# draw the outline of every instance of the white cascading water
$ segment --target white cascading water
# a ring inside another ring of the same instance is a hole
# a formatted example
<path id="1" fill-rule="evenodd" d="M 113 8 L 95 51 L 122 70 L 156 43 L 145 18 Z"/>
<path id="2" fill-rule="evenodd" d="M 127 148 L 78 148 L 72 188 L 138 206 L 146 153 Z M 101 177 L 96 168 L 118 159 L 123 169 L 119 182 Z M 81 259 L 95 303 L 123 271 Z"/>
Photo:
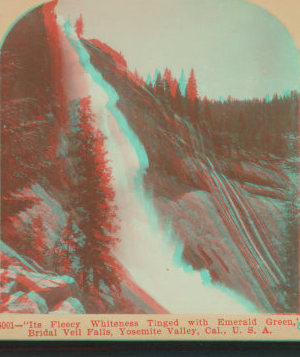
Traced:
<path id="1" fill-rule="evenodd" d="M 148 160 L 145 150 L 136 134 L 132 131 L 123 115 L 116 106 L 118 95 L 114 89 L 91 64 L 89 55 L 73 32 L 67 32 L 65 40 L 69 42 L 78 54 L 78 65 L 84 69 L 92 102 L 92 108 L 97 117 L 97 125 L 107 138 L 108 157 L 111 163 L 114 179 L 114 186 L 116 193 L 116 203 L 118 207 L 118 216 L 120 220 L 120 229 L 119 236 L 121 241 L 116 248 L 115 254 L 132 276 L 137 284 L 167 310 L 172 313 L 240 313 L 257 312 L 257 308 L 245 299 L 224 286 L 212 284 L 210 281 L 208 271 L 195 271 L 179 259 L 182 247 L 179 241 L 174 235 L 171 227 L 162 227 L 151 198 L 145 191 L 143 185 L 143 176 L 148 166 Z M 60 17 L 59 22 L 63 28 L 63 21 Z M 78 84 L 82 80 L 82 75 L 78 80 Z"/>

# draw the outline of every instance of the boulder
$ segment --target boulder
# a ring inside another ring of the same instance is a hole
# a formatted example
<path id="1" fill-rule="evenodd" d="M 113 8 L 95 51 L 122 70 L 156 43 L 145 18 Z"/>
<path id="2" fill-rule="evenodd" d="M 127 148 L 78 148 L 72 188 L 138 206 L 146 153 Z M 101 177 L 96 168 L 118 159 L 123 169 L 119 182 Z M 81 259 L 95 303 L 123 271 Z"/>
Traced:
<path id="1" fill-rule="evenodd" d="M 17 286 L 16 275 L 13 271 L 2 269 L 0 269 L 0 301 L 17 292 Z"/>
<path id="2" fill-rule="evenodd" d="M 54 308 L 50 313 L 51 314 L 85 314 L 85 311 L 83 306 L 79 300 L 75 298 L 69 297 L 69 298 L 56 305 Z"/>
<path id="3" fill-rule="evenodd" d="M 45 314 L 55 306 L 71 297 L 75 298 L 79 297 L 79 290 L 74 279 L 68 276 L 59 276 L 45 272 L 41 267 L 33 261 L 28 261 L 19 255 L 4 243 L 2 241 L 0 247 L 1 260 L 0 279 L 0 312 L 31 313 L 40 313 Z M 72 302 L 73 308 L 76 307 L 75 311 L 81 311 L 78 304 Z"/>
<path id="4" fill-rule="evenodd" d="M 50 310 L 61 301 L 66 299 L 71 296 L 76 297 L 78 296 L 78 290 L 77 285 L 74 279 L 68 276 L 56 276 L 32 272 L 25 271 L 20 268 L 16 266 L 10 266 L 9 269 L 15 272 L 17 283 L 18 290 L 26 293 L 35 292 L 43 298 L 46 302 Z"/>
<path id="5" fill-rule="evenodd" d="M 42 305 L 41 300 L 39 302 L 39 298 L 42 299 L 37 294 L 33 295 L 26 294 L 22 291 L 18 291 L 18 292 L 14 294 L 3 300 L 1 305 L 0 306 L 0 313 L 11 313 L 34 314 L 40 314 L 41 312 L 38 305 Z"/>
<path id="6" fill-rule="evenodd" d="M 28 298 L 29 298 L 36 303 L 38 307 L 41 314 L 46 314 L 48 312 L 48 308 L 45 300 L 39 295 L 33 291 L 31 291 L 28 295 L 27 293 Z"/>

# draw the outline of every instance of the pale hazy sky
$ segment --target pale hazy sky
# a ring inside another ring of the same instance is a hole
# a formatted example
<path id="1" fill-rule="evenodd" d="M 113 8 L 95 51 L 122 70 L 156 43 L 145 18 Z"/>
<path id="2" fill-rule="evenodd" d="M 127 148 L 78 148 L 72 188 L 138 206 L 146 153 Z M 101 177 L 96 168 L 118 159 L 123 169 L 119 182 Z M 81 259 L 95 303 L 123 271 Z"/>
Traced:
<path id="1" fill-rule="evenodd" d="M 286 27 L 277 19 L 265 10 L 247 1 L 239 0 L 71 0 L 60 0 L 60 12 L 65 15 L 69 13 L 74 20 L 81 11 L 84 17 L 86 37 L 95 37 L 107 43 L 112 47 L 123 52 L 131 70 L 136 67 L 143 76 L 154 72 L 157 67 L 163 71 L 166 66 L 171 68 L 173 73 L 178 77 L 183 67 L 187 77 L 192 66 L 195 70 L 200 94 L 215 98 L 230 95 L 240 98 L 258 96 L 263 96 L 267 93 L 279 92 L 299 87 L 299 65 L 297 49 Z M 261 3 L 282 19 L 285 24 L 291 24 L 290 30 L 299 41 L 299 5 L 298 0 L 250 0 Z M 7 27 L 6 20 L 10 22 L 9 18 L 17 17 L 23 6 L 29 8 L 39 2 L 38 0 L 18 0 L 12 1 L 0 0 L 1 10 L 0 14 L 1 22 L 0 29 Z M 15 6 L 17 2 L 21 5 Z"/>
<path id="2" fill-rule="evenodd" d="M 145 78 L 149 72 L 153 74 L 156 68 L 164 71 L 165 67 L 171 68 L 173 74 L 178 78 L 182 67 L 188 77 L 191 68 L 194 67 L 200 95 L 215 98 L 231 95 L 238 98 L 257 97 L 298 88 L 299 78 L 298 79 L 299 61 L 297 47 L 287 29 L 279 20 L 262 8 L 243 0 L 104 0 L 98 1 L 62 0 L 58 9 L 59 14 L 66 16 L 70 14 L 73 22 L 80 13 L 84 14 L 85 38 L 97 38 L 123 53 L 131 70 L 137 69 Z"/>

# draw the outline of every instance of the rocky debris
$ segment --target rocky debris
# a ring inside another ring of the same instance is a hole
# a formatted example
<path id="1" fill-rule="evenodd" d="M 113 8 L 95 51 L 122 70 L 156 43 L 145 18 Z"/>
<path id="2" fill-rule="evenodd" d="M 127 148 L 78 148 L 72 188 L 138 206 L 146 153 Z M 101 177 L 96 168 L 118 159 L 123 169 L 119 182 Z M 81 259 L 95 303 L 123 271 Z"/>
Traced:
<path id="1" fill-rule="evenodd" d="M 0 269 L 0 301 L 17 292 L 17 286 L 16 275 L 14 272 L 3 269 Z"/>
<path id="2" fill-rule="evenodd" d="M 36 264 L 31 264 L 6 245 L 4 242 L 0 242 L 0 251 L 0 313 L 28 313 L 45 314 L 52 310 L 59 311 L 63 313 L 85 313 L 82 305 L 78 299 L 81 295 L 74 279 L 68 276 L 58 276 L 53 273 L 49 274 L 44 273 L 44 269 Z"/>
<path id="3" fill-rule="evenodd" d="M 60 276 L 50 275 L 27 271 L 22 269 L 18 266 L 14 265 L 10 265 L 6 271 L 6 276 L 14 276 L 16 283 L 17 291 L 22 291 L 26 293 L 33 291 L 40 295 L 47 303 L 50 310 L 61 301 L 66 299 L 71 296 L 78 296 L 79 292 L 76 283 L 74 279 L 68 276 Z"/>
<path id="4" fill-rule="evenodd" d="M 11 295 L 2 301 L 2 303 L 0 306 L 0 313 L 21 313 L 26 314 L 31 313 L 35 314 L 46 313 L 48 309 L 44 300 L 37 294 L 33 292 L 27 294 L 19 290 L 17 293 Z"/>
<path id="5" fill-rule="evenodd" d="M 51 314 L 85 314 L 85 311 L 83 306 L 79 300 L 75 298 L 69 297 L 69 298 L 62 302 L 56 305 L 50 313 Z"/>
<path id="6" fill-rule="evenodd" d="M 48 311 L 48 307 L 45 300 L 39 295 L 36 292 L 32 291 L 31 292 L 27 294 L 28 298 L 29 298 L 34 302 L 36 303 L 41 314 L 46 314 Z"/>
<path id="7" fill-rule="evenodd" d="M 67 276 L 59 277 L 46 275 L 42 274 L 32 273 L 30 274 L 17 274 L 17 277 L 20 289 L 23 291 L 34 291 L 45 299 L 50 309 L 58 303 L 63 300 L 64 300 L 73 295 L 78 295 L 76 290 L 77 286 L 75 280 Z"/>

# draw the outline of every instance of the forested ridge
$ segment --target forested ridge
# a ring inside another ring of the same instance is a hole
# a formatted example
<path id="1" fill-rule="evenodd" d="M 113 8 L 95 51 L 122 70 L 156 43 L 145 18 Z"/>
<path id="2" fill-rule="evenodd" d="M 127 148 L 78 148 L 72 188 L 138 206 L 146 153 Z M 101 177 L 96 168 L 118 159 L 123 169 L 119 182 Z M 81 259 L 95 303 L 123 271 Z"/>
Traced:
<path id="1" fill-rule="evenodd" d="M 166 68 L 163 75 L 157 70 L 152 81 L 150 75 L 145 83 L 136 70 L 130 77 L 135 84 L 144 88 L 154 94 L 161 102 L 166 112 L 172 116 L 177 115 L 195 130 L 195 135 L 199 134 L 205 138 L 207 149 L 214 155 L 232 157 L 236 155 L 244 159 L 252 157 L 258 159 L 269 155 L 281 158 L 297 154 L 298 112 L 298 93 L 294 90 L 281 95 L 275 93 L 271 98 L 269 94 L 262 98 L 251 98 L 240 100 L 230 97 L 219 100 L 211 100 L 198 94 L 202 90 L 198 88 L 193 68 L 186 82 L 183 69 L 180 79 L 173 78 L 170 70 Z M 172 121 L 169 126 L 172 130 Z"/>

